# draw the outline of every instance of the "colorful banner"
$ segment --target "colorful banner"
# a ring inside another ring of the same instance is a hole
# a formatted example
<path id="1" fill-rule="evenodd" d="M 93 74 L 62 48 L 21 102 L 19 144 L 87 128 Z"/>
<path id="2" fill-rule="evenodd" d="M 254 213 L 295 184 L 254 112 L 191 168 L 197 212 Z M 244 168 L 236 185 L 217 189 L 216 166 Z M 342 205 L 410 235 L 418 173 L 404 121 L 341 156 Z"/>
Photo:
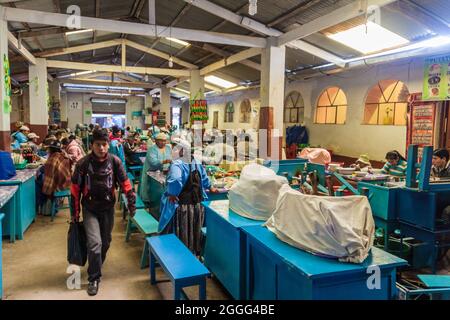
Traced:
<path id="1" fill-rule="evenodd" d="M 3 108 L 3 112 L 6 113 L 10 113 L 12 109 L 11 98 L 11 85 L 10 70 L 10 66 L 8 56 L 4 53 L 3 61 L 4 77 L 5 95 L 2 102 Z"/>
<path id="2" fill-rule="evenodd" d="M 446 55 L 430 58 L 425 60 L 424 84 L 423 91 L 423 100 L 428 101 L 435 101 L 450 100 L 450 55 Z"/>
<path id="3" fill-rule="evenodd" d="M 207 100 L 190 100 L 190 117 L 191 123 L 198 122 L 196 121 L 206 123 L 208 120 Z"/>

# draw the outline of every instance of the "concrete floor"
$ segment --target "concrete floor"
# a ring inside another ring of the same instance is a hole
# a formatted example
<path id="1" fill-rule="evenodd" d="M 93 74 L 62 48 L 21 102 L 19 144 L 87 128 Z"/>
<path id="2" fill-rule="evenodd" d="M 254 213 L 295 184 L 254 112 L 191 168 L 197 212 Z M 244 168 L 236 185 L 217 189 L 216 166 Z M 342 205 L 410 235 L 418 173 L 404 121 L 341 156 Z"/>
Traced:
<path id="1" fill-rule="evenodd" d="M 67 260 L 67 236 L 69 216 L 68 209 L 60 211 L 53 222 L 46 216 L 38 216 L 36 220 L 25 233 L 24 240 L 16 241 L 13 245 L 5 238 L 3 242 L 3 284 L 4 292 L 3 299 L 8 300 L 118 300 L 151 300 L 172 299 L 172 286 L 170 281 L 159 282 L 156 286 L 152 286 L 149 281 L 149 268 L 140 270 L 139 263 L 144 241 L 142 235 L 135 233 L 127 244 L 124 240 L 126 222 L 122 220 L 120 211 L 116 209 L 116 216 L 112 243 L 102 271 L 103 276 L 98 295 L 94 297 L 89 297 L 86 292 L 87 284 L 87 266 L 81 268 L 81 290 L 71 290 L 67 288 L 66 282 L 70 274 L 66 273 L 68 265 Z M 229 299 L 229 296 L 215 278 L 207 280 L 207 299 Z M 198 299 L 198 287 L 192 287 L 185 290 L 190 299 Z M 158 267 L 157 272 L 157 280 L 167 279 L 163 271 Z"/>

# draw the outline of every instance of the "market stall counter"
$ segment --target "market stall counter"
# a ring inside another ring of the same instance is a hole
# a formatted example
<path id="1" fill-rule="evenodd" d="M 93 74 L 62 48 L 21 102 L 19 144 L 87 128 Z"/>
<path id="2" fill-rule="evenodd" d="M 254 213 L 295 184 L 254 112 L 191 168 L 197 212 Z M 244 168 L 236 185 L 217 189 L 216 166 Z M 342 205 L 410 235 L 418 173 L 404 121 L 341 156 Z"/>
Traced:
<path id="1" fill-rule="evenodd" d="M 245 295 L 245 286 L 246 282 L 245 277 L 246 255 L 245 250 L 246 246 L 245 235 L 242 231 L 242 227 L 252 225 L 260 225 L 265 222 L 245 218 L 237 214 L 229 208 L 229 200 L 222 200 L 220 201 L 207 201 L 202 203 L 205 208 L 205 214 L 207 233 L 204 251 L 204 261 L 206 266 L 218 279 L 222 284 L 235 299 L 244 299 Z"/>
<path id="2" fill-rule="evenodd" d="M 38 169 L 39 168 L 31 169 L 18 170 L 16 176 L 10 179 L 0 181 L 0 186 L 17 186 L 18 188 L 16 195 L 17 199 L 16 204 L 15 234 L 19 240 L 23 240 L 23 234 L 35 219 L 36 215 L 36 205 L 35 182 L 35 175 Z M 6 216 L 4 224 L 7 228 L 2 228 L 6 235 L 10 235 L 9 224 L 9 216 Z"/>
<path id="3" fill-rule="evenodd" d="M 19 187 L 17 186 L 0 186 L 0 211 L 8 218 L 4 222 L 2 227 L 4 235 L 9 233 L 10 238 L 10 242 L 15 242 L 16 226 L 16 216 L 18 205 L 18 197 L 15 195 Z M 8 223 L 6 226 L 6 222 Z"/>
<path id="4" fill-rule="evenodd" d="M 242 231 L 247 237 L 246 299 L 253 300 L 383 300 L 395 299 L 397 293 L 396 284 L 396 271 L 398 267 L 408 265 L 406 261 L 377 248 L 373 247 L 364 262 L 359 264 L 340 262 L 336 259 L 321 257 L 296 248 L 278 239 L 274 233 L 262 226 L 243 226 Z"/>

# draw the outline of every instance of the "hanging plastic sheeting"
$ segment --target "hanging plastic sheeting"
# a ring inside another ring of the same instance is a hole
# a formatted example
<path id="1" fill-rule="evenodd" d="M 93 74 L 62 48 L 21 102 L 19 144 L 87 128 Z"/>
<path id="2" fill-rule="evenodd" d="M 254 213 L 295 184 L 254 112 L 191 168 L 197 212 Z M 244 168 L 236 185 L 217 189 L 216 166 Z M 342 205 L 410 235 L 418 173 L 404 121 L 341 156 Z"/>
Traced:
<path id="1" fill-rule="evenodd" d="M 274 213 L 265 224 L 279 239 L 291 245 L 315 254 L 332 258 L 337 258 L 343 262 L 362 263 L 367 257 L 374 240 L 375 226 L 370 205 L 367 198 L 363 196 L 333 197 L 325 197 L 305 195 L 285 185 L 281 188 Z"/>
<path id="2" fill-rule="evenodd" d="M 272 214 L 276 206 L 277 197 L 280 189 L 283 185 L 288 185 L 287 179 L 281 176 L 277 176 L 274 171 L 259 164 L 249 164 L 243 168 L 238 182 L 233 185 L 229 191 L 229 200 L 230 208 L 235 212 L 240 215 L 250 219 L 266 221 Z"/>
<path id="3" fill-rule="evenodd" d="M 287 128 L 286 129 L 286 145 L 290 146 L 292 144 L 298 144 L 296 145 L 303 144 L 308 144 L 309 140 L 308 131 L 307 133 L 306 127 L 297 125 L 293 126 L 291 126 Z"/>
<path id="4" fill-rule="evenodd" d="M 300 152 L 300 157 L 303 158 L 307 159 L 312 163 L 321 164 L 325 165 L 330 163 L 331 161 L 331 156 L 329 152 L 325 149 L 319 148 L 305 148 Z"/>

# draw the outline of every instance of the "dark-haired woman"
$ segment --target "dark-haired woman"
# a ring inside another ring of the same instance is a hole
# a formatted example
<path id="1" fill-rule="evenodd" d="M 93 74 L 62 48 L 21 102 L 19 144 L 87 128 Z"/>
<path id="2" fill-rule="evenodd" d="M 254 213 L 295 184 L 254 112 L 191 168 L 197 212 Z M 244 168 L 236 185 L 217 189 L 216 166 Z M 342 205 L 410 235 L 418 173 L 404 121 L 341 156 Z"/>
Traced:
<path id="1" fill-rule="evenodd" d="M 397 178 L 404 178 L 406 175 L 407 165 L 407 161 L 398 151 L 394 150 L 387 153 L 385 158 L 387 161 L 382 170 L 382 173 L 387 174 L 388 174 Z"/>

